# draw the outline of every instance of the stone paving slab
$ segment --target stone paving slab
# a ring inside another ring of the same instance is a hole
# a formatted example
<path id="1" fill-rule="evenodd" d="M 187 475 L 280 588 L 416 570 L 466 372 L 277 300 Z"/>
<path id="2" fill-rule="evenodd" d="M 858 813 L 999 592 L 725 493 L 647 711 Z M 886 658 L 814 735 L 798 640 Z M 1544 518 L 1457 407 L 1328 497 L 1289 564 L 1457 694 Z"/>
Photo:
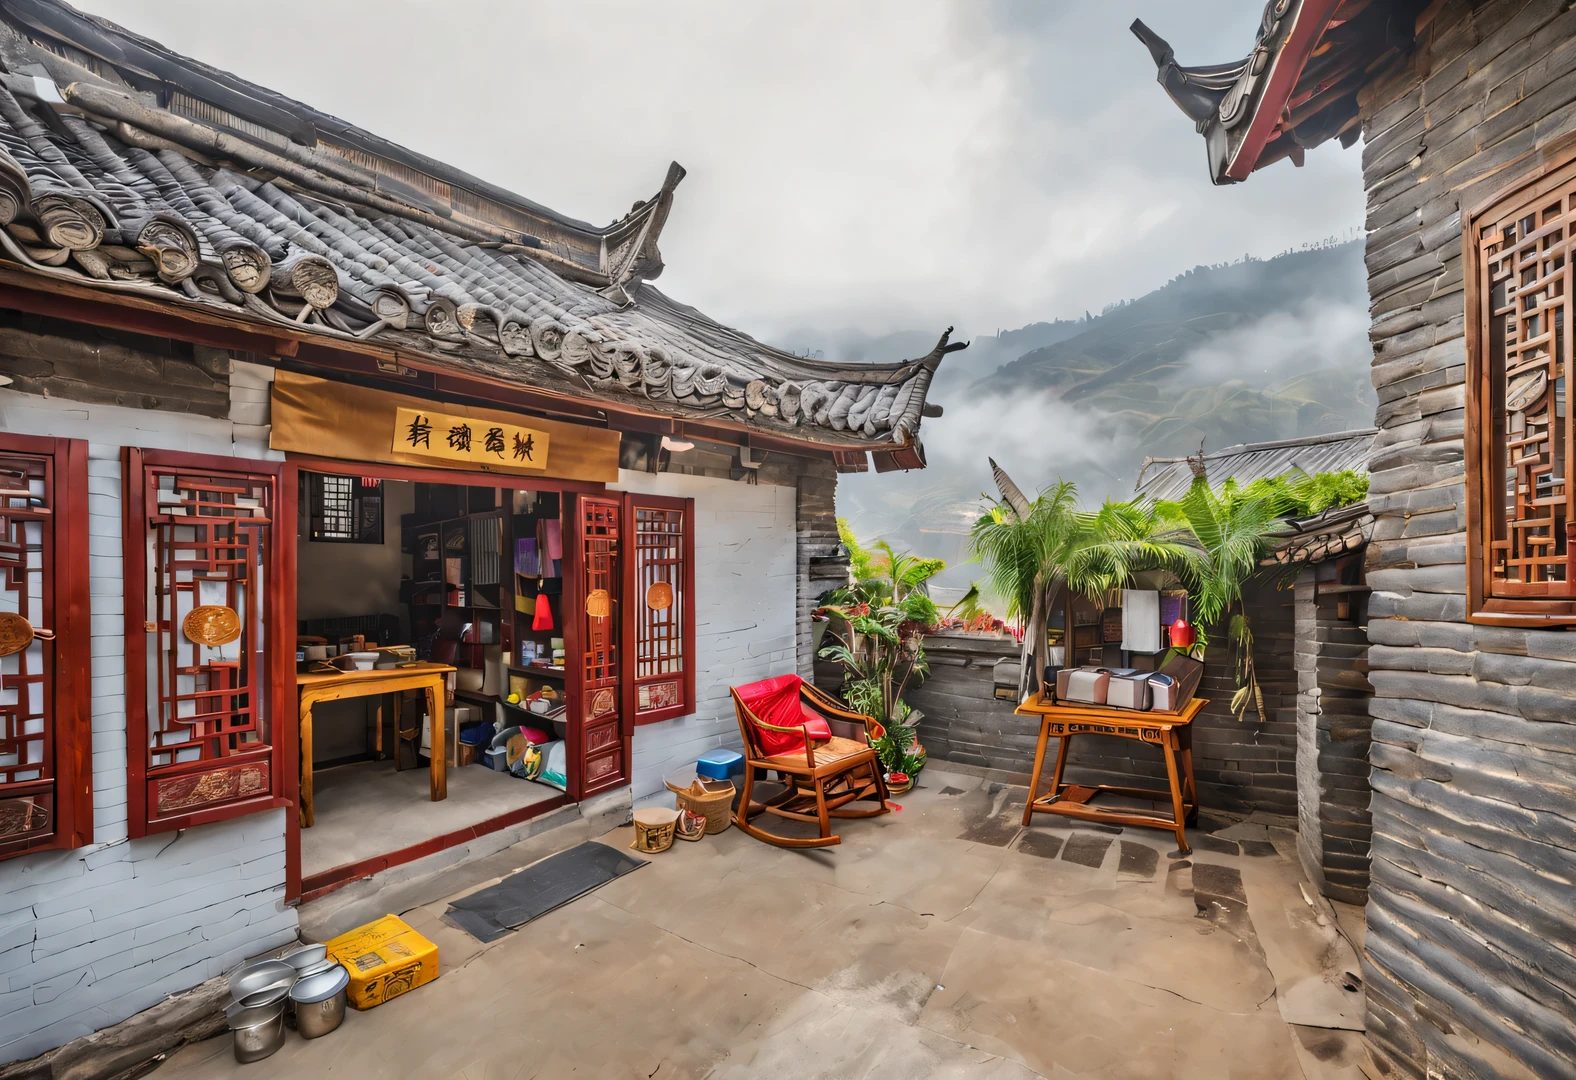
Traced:
<path id="1" fill-rule="evenodd" d="M 1350 1039 L 1292 1028 L 1278 1014 L 1275 985 L 1247 916 L 1233 922 L 1200 916 L 1192 880 L 1201 867 L 1233 868 L 1246 860 L 1234 842 L 1174 860 L 1175 839 L 1153 829 L 1105 830 L 1020 824 L 1024 792 L 931 764 L 894 815 L 838 823 L 845 841 L 833 849 L 792 851 L 766 846 L 734 830 L 654 856 L 650 865 L 484 946 L 443 921 L 446 900 L 411 910 L 405 917 L 439 945 L 443 972 L 436 982 L 366 1013 L 352 1013 L 338 1032 L 310 1043 L 291 1034 L 284 1049 L 265 1062 L 238 1067 L 224 1037 L 186 1048 L 157 1072 L 160 1080 L 344 1076 L 423 1080 L 515 1080 L 528 1077 L 737 1078 L 813 1077 L 1158 1080 L 1165 1078 L 1346 1080 L 1354 1051 Z M 632 839 L 627 826 L 598 839 L 622 847 Z"/>

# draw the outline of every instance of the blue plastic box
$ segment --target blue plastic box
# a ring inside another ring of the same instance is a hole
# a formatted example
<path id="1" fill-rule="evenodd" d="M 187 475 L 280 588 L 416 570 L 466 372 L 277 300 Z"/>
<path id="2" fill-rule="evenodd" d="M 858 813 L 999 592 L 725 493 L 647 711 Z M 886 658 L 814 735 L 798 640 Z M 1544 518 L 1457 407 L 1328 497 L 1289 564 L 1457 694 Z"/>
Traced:
<path id="1" fill-rule="evenodd" d="M 709 779 L 724 780 L 743 773 L 744 769 L 744 760 L 742 755 L 735 751 L 719 747 L 702 755 L 697 759 L 696 770 L 698 775 Z"/>

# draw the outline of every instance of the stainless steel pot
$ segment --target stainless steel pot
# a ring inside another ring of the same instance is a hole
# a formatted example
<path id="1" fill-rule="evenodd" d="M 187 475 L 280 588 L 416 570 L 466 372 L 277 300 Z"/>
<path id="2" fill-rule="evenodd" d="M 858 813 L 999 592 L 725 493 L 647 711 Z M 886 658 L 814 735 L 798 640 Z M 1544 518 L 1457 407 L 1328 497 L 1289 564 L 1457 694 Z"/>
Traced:
<path id="1" fill-rule="evenodd" d="M 283 1045 L 285 1035 L 283 1001 L 276 1006 L 277 1010 L 271 1018 L 246 1026 L 232 1028 L 233 1047 L 235 1059 L 241 1063 L 255 1062 L 269 1057 Z"/>
<path id="2" fill-rule="evenodd" d="M 326 970 L 302 979 L 292 988 L 291 996 L 294 1006 L 297 1031 L 306 1039 L 317 1038 L 334 1030 L 344 1021 L 350 972 L 336 963 L 331 970 Z"/>
<path id="3" fill-rule="evenodd" d="M 294 1004 L 297 1031 L 304 1039 L 313 1039 L 328 1034 L 340 1026 L 345 1016 L 347 1002 L 348 978 L 343 985 L 329 997 L 313 1002 L 298 1002 Z"/>

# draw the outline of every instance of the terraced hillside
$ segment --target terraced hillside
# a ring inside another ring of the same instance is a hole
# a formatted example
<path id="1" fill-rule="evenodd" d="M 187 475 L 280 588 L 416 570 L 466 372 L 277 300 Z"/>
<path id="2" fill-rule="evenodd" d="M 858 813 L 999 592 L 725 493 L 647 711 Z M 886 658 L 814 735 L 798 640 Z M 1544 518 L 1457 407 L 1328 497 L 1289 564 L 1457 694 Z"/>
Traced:
<path id="1" fill-rule="evenodd" d="M 921 473 L 847 476 L 840 489 L 840 506 L 861 536 L 881 535 L 929 555 L 958 559 L 962 534 L 990 483 L 985 458 L 993 455 L 1027 488 L 1039 488 L 1058 475 L 1074 479 L 1088 499 L 1130 495 L 1144 456 L 1178 456 L 1195 450 L 1368 426 L 1375 416 L 1361 241 L 1187 271 L 1153 292 L 1080 319 L 1042 323 L 983 338 L 944 365 L 931 399 L 944 405 L 945 416 L 926 422 L 923 434 L 931 466 Z M 870 359 L 882 358 L 880 339 L 867 345 Z"/>

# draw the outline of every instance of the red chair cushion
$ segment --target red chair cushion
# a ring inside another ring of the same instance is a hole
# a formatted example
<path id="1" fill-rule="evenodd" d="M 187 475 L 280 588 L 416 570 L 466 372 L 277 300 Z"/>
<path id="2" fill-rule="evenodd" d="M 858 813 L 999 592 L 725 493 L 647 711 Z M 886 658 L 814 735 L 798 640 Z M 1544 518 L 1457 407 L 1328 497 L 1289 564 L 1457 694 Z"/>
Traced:
<path id="1" fill-rule="evenodd" d="M 796 729 L 791 732 L 776 731 L 757 726 L 756 731 L 762 749 L 767 756 L 777 756 L 804 750 L 804 738 L 799 728 L 805 728 L 813 739 L 831 739 L 831 730 L 826 720 L 803 706 L 800 694 L 802 678 L 789 674 L 735 688 L 740 698 L 751 712 L 766 723 Z"/>

